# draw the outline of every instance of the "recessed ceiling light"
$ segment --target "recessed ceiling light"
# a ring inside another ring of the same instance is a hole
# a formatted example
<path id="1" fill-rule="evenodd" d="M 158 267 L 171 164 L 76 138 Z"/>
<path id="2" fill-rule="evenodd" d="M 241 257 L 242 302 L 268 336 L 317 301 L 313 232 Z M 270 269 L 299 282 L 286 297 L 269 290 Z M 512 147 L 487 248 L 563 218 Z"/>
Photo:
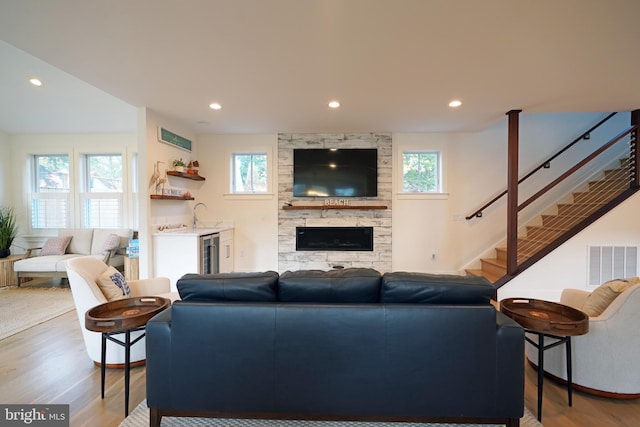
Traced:
<path id="1" fill-rule="evenodd" d="M 35 77 L 30 77 L 28 81 L 33 85 L 38 87 L 43 85 L 42 81 L 39 79 Z"/>
<path id="2" fill-rule="evenodd" d="M 340 107 L 340 102 L 336 101 L 332 101 L 328 103 L 328 105 L 329 107 L 335 109 Z"/>
<path id="3" fill-rule="evenodd" d="M 222 108 L 221 104 L 217 103 L 212 103 L 208 106 L 212 109 L 216 110 L 220 110 Z"/>
<path id="4" fill-rule="evenodd" d="M 459 100 L 453 100 L 449 104 L 448 103 L 449 107 L 455 108 L 458 107 L 462 105 L 462 102 Z"/>

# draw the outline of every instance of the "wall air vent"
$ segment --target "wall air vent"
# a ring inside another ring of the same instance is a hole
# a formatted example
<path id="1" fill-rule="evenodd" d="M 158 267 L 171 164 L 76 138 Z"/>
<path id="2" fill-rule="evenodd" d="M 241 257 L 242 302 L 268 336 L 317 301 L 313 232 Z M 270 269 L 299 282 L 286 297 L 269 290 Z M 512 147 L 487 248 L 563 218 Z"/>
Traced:
<path id="1" fill-rule="evenodd" d="M 588 286 L 592 287 L 596 287 L 609 280 L 633 277 L 637 277 L 637 258 L 638 250 L 637 246 L 588 246 Z"/>

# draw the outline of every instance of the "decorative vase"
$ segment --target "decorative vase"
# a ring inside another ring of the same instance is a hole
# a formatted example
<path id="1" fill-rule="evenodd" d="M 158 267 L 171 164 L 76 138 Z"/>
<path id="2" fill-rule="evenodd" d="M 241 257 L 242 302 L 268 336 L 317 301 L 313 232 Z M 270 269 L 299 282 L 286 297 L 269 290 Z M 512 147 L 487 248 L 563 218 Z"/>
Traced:
<path id="1" fill-rule="evenodd" d="M 10 248 L 6 248 L 8 249 L 0 249 L 0 260 L 1 258 L 5 258 L 9 256 L 10 256 L 11 253 Z"/>
<path id="2" fill-rule="evenodd" d="M 182 166 L 175 166 L 176 173 L 177 172 L 182 172 L 180 173 L 184 172 L 184 167 Z"/>

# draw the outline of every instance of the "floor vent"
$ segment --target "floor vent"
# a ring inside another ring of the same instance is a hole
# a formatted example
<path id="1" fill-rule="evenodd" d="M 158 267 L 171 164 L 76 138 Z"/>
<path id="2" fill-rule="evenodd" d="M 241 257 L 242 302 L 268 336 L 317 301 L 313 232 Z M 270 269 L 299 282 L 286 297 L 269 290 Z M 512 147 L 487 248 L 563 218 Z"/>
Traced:
<path id="1" fill-rule="evenodd" d="M 638 250 L 637 246 L 588 246 L 588 286 L 596 287 L 607 281 L 615 279 L 633 277 L 637 277 L 637 256 Z"/>

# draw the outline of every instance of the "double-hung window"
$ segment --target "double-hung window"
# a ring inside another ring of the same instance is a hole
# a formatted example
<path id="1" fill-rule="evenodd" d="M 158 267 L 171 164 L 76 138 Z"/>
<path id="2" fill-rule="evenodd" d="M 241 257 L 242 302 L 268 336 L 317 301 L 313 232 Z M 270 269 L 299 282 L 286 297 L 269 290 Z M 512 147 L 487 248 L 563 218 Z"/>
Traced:
<path id="1" fill-rule="evenodd" d="M 231 194 L 264 194 L 268 192 L 268 158 L 266 152 L 242 152 L 240 153 L 232 153 L 231 158 Z"/>
<path id="2" fill-rule="evenodd" d="M 34 155 L 33 160 L 33 190 L 30 195 L 31 199 L 31 225 L 32 229 L 57 228 L 65 228 L 70 226 L 71 219 L 70 180 L 69 155 L 62 155 L 52 154 L 50 155 Z"/>
<path id="3" fill-rule="evenodd" d="M 86 228 L 117 228 L 122 227 L 123 219 L 123 167 L 122 154 L 88 154 L 83 156 L 83 175 L 82 190 L 80 194 L 81 218 L 81 227 Z"/>

